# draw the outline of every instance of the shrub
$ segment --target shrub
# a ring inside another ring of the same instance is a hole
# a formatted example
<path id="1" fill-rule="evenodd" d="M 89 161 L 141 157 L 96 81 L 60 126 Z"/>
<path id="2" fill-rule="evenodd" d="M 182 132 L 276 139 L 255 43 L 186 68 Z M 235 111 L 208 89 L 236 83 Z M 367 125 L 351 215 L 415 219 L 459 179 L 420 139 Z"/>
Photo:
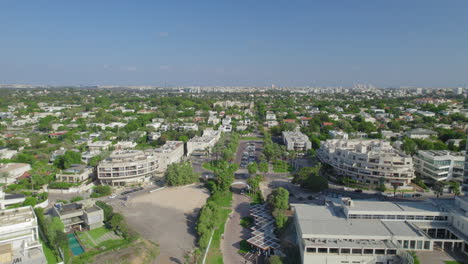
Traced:
<path id="1" fill-rule="evenodd" d="M 112 190 L 110 186 L 104 185 L 98 185 L 93 188 L 93 193 L 91 194 L 91 198 L 97 198 L 110 195 L 112 192 Z"/>
<path id="2" fill-rule="evenodd" d="M 71 197 L 70 202 L 74 203 L 72 202 L 75 202 L 80 201 L 85 199 L 81 196 L 76 196 L 72 198 Z"/>

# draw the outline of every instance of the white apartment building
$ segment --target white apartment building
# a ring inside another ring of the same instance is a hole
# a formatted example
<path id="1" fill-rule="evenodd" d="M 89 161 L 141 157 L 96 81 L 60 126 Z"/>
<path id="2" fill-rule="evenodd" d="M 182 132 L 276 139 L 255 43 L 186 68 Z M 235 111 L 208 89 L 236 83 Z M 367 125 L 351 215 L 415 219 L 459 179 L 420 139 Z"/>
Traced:
<path id="1" fill-rule="evenodd" d="M 89 141 L 87 145 L 89 151 L 98 151 L 107 150 L 112 146 L 112 142 L 110 141 L 94 141 L 96 142 Z"/>
<path id="2" fill-rule="evenodd" d="M 33 209 L 31 206 L 2 210 L 0 213 L 0 263 L 16 263 L 39 264 L 46 264 L 47 262 L 43 252 L 42 246 L 39 240 L 38 222 Z"/>
<path id="3" fill-rule="evenodd" d="M 428 129 L 416 128 L 418 129 L 413 129 L 405 133 L 409 138 L 416 139 L 426 139 L 432 136 L 436 136 L 437 134 L 437 132 Z"/>
<path id="4" fill-rule="evenodd" d="M 203 135 L 201 137 L 197 136 L 191 139 L 186 143 L 187 145 L 187 156 L 197 154 L 209 153 L 211 152 L 211 148 L 217 143 L 219 139 L 221 134 L 220 131 L 206 129 L 206 130 L 203 131 Z"/>
<path id="5" fill-rule="evenodd" d="M 417 154 L 413 156 L 414 162 L 415 172 L 423 177 L 432 179 L 436 181 L 449 180 L 455 178 L 461 178 L 463 175 L 464 164 L 465 158 L 463 152 L 454 152 L 443 150 L 439 150 L 435 151 L 431 150 L 419 150 Z"/>
<path id="6" fill-rule="evenodd" d="M 64 170 L 57 174 L 56 177 L 57 181 L 73 183 L 83 182 L 92 176 L 92 168 L 82 164 L 74 164 L 69 168 Z"/>
<path id="7" fill-rule="evenodd" d="M 334 139 L 349 139 L 349 137 L 348 133 L 341 131 L 334 130 L 330 130 L 328 133 L 331 138 Z"/>
<path id="8" fill-rule="evenodd" d="M 406 155 L 393 148 L 389 142 L 381 140 L 328 140 L 321 143 L 320 149 L 316 152 L 320 161 L 328 164 L 333 167 L 338 176 L 342 176 L 349 177 L 365 184 L 372 184 L 376 186 L 382 183 L 389 187 L 393 185 L 404 186 L 408 186 L 414 177 L 414 170 L 411 156 Z"/>
<path id="9" fill-rule="evenodd" d="M 269 121 L 273 121 L 276 120 L 276 116 L 275 114 L 271 112 L 267 112 L 266 115 L 265 119 Z"/>
<path id="10" fill-rule="evenodd" d="M 420 202 L 355 201 L 348 198 L 338 199 L 329 199 L 324 206 L 305 204 L 294 204 L 297 239 L 303 264 L 345 264 L 366 264 L 371 263 L 386 264 L 413 263 L 412 258 L 405 250 L 420 251 L 431 251 L 436 247 L 452 250 L 456 250 L 468 256 L 468 197 L 457 197 L 453 199 L 443 199 Z"/>
<path id="11" fill-rule="evenodd" d="M 164 145 L 157 149 L 152 152 L 156 158 L 158 163 L 158 168 L 155 170 L 159 173 L 164 173 L 166 170 L 168 165 L 174 163 L 181 161 L 181 160 L 184 155 L 184 142 L 180 141 L 167 141 Z"/>
<path id="12" fill-rule="evenodd" d="M 188 131 L 198 131 L 198 125 L 194 123 L 184 123 L 184 124 L 179 126 L 179 130 Z"/>
<path id="13" fill-rule="evenodd" d="M 282 133 L 283 141 L 286 146 L 287 151 L 288 150 L 293 150 L 302 152 L 311 149 L 312 145 L 310 140 L 309 140 L 308 136 L 305 135 L 298 130 L 295 131 L 283 131 Z"/>
<path id="14" fill-rule="evenodd" d="M 113 152 L 108 158 L 100 162 L 97 168 L 97 177 L 102 184 L 113 186 L 125 186 L 129 184 L 142 183 L 148 182 L 155 174 L 158 169 L 158 157 L 148 152 L 144 152 L 140 150 L 119 150 Z"/>

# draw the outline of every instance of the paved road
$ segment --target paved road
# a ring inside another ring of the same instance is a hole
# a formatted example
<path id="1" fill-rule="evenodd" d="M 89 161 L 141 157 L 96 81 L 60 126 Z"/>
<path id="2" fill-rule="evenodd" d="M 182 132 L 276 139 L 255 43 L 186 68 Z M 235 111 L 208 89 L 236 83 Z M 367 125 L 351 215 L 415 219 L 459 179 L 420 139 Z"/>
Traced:
<path id="1" fill-rule="evenodd" d="M 249 209 L 250 205 L 249 198 L 243 195 L 233 193 L 233 211 L 225 226 L 224 238 L 221 243 L 221 251 L 223 255 L 223 259 L 224 263 L 229 264 L 245 263 L 245 259 L 237 252 L 240 248 L 240 241 L 244 239 L 248 239 L 250 236 L 250 231 L 240 225 L 241 218 L 249 215 Z"/>

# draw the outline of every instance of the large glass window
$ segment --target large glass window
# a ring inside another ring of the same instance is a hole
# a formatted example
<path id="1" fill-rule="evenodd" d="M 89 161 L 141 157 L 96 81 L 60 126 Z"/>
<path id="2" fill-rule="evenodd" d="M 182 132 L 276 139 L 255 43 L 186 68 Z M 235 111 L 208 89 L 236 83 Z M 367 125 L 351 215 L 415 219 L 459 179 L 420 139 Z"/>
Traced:
<path id="1" fill-rule="evenodd" d="M 309 253 L 316 253 L 316 248 L 308 248 L 310 247 L 306 248 L 306 251 Z"/>
<path id="2" fill-rule="evenodd" d="M 350 254 L 351 250 L 352 249 L 346 248 L 341 248 L 341 253 L 344 254 Z"/>
<path id="3" fill-rule="evenodd" d="M 423 241 L 417 241 L 417 245 L 416 249 L 420 249 L 419 250 L 423 248 Z"/>
<path id="4" fill-rule="evenodd" d="M 430 241 L 424 241 L 424 249 L 429 250 L 430 248 Z"/>

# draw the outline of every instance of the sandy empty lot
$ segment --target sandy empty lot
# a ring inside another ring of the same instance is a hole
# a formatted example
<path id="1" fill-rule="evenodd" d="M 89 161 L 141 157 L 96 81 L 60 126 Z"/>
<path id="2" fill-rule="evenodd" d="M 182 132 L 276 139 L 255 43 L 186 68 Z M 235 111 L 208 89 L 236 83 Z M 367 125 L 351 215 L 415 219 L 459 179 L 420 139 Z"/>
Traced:
<path id="1" fill-rule="evenodd" d="M 184 256 L 194 248 L 196 240 L 194 227 L 198 211 L 205 203 L 209 195 L 207 190 L 201 186 L 188 186 L 190 187 L 168 188 L 151 193 L 147 193 L 131 198 L 124 207 L 116 200 L 112 203 L 116 211 L 118 211 L 124 214 L 130 226 L 140 233 L 144 237 L 160 245 L 160 254 L 156 260 L 157 264 L 184 263 Z"/>

